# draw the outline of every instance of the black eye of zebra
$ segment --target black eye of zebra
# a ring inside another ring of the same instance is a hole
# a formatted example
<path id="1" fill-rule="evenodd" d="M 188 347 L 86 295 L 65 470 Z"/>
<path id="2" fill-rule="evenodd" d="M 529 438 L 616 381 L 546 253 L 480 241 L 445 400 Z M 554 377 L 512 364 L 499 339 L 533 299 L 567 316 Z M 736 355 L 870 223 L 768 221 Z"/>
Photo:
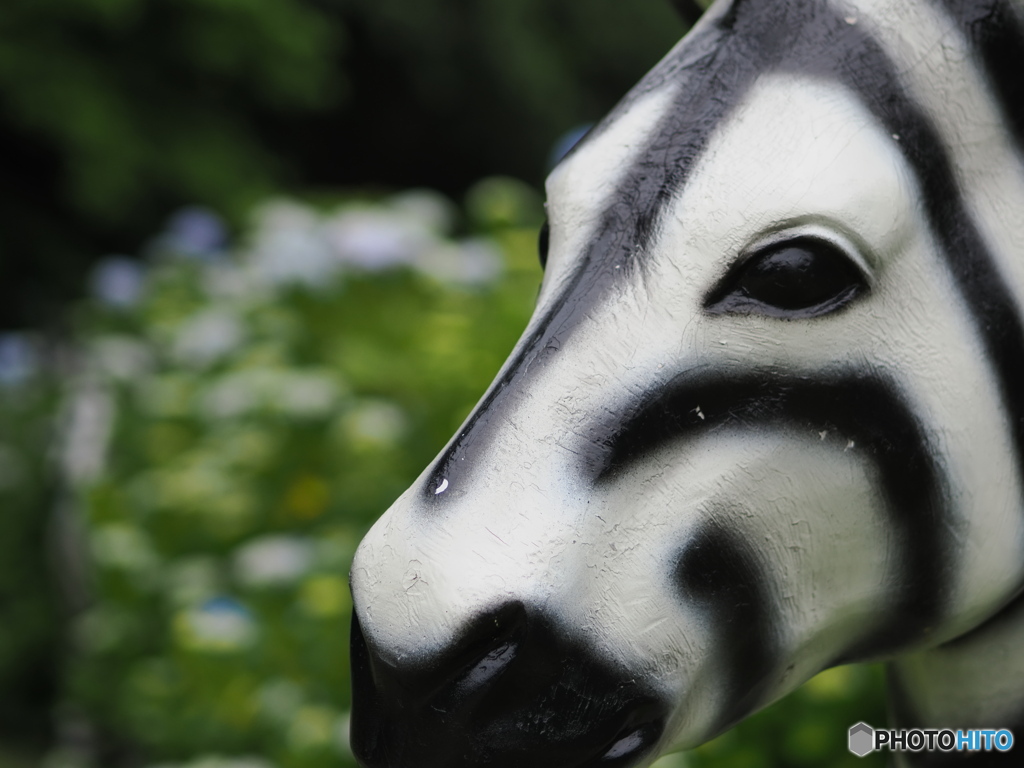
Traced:
<path id="1" fill-rule="evenodd" d="M 817 316 L 836 311 L 869 289 L 862 271 L 845 252 L 831 242 L 813 237 L 802 237 L 769 245 L 736 265 L 709 295 L 705 302 L 705 309 L 712 314 L 757 314 L 785 318 L 804 318 Z"/>
<path id="2" fill-rule="evenodd" d="M 546 219 L 540 230 L 538 240 L 538 248 L 540 264 L 542 269 L 546 269 L 549 245 L 550 231 L 549 223 Z"/>

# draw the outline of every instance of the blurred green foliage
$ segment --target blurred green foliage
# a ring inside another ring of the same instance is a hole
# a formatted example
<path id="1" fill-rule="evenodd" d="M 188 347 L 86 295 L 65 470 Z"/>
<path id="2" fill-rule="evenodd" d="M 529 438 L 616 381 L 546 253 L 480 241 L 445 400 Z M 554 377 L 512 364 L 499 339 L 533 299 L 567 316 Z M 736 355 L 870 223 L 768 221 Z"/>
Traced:
<path id="1" fill-rule="evenodd" d="M 65 744 L 53 764 L 72 766 L 132 765 L 142 754 L 149 761 L 187 761 L 201 755 L 255 755 L 283 768 L 351 765 L 347 747 L 349 560 L 365 529 L 417 475 L 463 419 L 507 354 L 527 320 L 540 278 L 534 250 L 541 202 L 531 190 L 512 180 L 489 180 L 470 192 L 476 237 L 456 239 L 449 234 L 459 213 L 442 197 L 421 191 L 322 211 L 294 202 L 271 203 L 259 211 L 251 237 L 239 253 L 182 254 L 166 238 L 134 297 L 112 293 L 82 308 L 83 367 L 69 391 L 72 412 L 84 401 L 109 417 L 105 426 L 92 419 L 66 438 L 84 454 L 69 457 L 81 496 L 90 600 L 72 624 L 66 716 L 85 724 L 91 736 L 84 747 Z"/>
<path id="2" fill-rule="evenodd" d="M 54 147 L 63 160 L 63 194 L 73 207 L 104 221 L 133 217 L 146 198 L 172 191 L 194 202 L 215 202 L 225 208 L 249 203 L 268 194 L 271 157 L 256 142 L 243 110 L 231 110 L 242 94 L 257 105 L 287 109 L 321 107 L 330 103 L 336 92 L 338 76 L 331 66 L 340 33 L 314 5 L 296 0 L 262 0 L 258 3 L 205 0 L 170 2 L 163 0 L 8 0 L 0 16 L 4 44 L 0 49 L 0 86 L 8 121 Z"/>

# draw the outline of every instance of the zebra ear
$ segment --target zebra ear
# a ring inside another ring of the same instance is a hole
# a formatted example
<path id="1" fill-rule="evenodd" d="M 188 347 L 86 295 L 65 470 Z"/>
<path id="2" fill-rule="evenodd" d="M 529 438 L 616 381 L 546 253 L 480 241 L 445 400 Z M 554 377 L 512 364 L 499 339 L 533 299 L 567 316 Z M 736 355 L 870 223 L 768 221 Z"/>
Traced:
<path id="1" fill-rule="evenodd" d="M 669 0 L 670 3 L 685 23 L 691 26 L 698 20 L 705 10 L 705 5 L 697 0 Z"/>

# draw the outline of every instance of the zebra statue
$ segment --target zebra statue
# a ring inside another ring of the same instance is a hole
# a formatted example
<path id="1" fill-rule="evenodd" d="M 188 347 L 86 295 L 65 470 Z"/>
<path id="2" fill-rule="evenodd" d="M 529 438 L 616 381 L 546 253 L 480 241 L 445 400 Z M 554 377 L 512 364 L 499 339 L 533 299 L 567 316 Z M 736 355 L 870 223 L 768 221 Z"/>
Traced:
<path id="1" fill-rule="evenodd" d="M 718 0 L 692 30 L 552 172 L 540 255 L 546 271 L 535 314 L 497 379 L 446 449 L 366 536 L 353 564 L 353 748 L 366 768 L 620 768 L 649 765 L 662 754 L 699 745 L 834 664 L 890 660 L 891 702 L 898 725 L 923 728 L 1009 728 L 1024 737 L 1024 164 L 1024 5 L 1018 0 Z M 904 765 L 940 765 L 958 755 L 925 751 L 894 755 Z M 971 754 L 964 764 L 1021 759 L 1020 748 Z"/>

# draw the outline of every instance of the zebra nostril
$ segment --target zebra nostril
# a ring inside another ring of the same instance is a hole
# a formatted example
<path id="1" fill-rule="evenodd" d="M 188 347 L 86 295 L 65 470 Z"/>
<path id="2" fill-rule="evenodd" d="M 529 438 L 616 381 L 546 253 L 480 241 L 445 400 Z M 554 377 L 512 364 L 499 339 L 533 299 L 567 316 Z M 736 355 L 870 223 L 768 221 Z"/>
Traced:
<path id="1" fill-rule="evenodd" d="M 435 709 L 448 709 L 481 692 L 514 660 L 526 629 L 526 613 L 521 603 L 512 603 L 478 618 L 454 646 L 441 657 L 419 665 L 397 665 L 388 663 L 367 644 L 357 617 L 353 614 L 352 631 L 352 652 L 353 666 L 358 662 L 363 666 L 362 677 L 368 676 L 379 694 L 399 697 L 409 704 L 430 701 Z"/>
<path id="2" fill-rule="evenodd" d="M 598 764 L 603 768 L 628 765 L 634 758 L 647 753 L 660 737 L 663 726 L 662 715 L 658 707 L 650 706 L 640 708 L 632 713 L 627 722 L 610 741 L 610 747 L 602 754 Z"/>
<path id="3" fill-rule="evenodd" d="M 515 659 L 519 644 L 510 640 L 502 642 L 494 649 L 489 652 L 463 676 L 456 686 L 456 690 L 461 697 L 467 697 L 481 690 L 493 679 L 499 674 Z"/>
<path id="4" fill-rule="evenodd" d="M 480 617 L 463 637 L 447 663 L 441 665 L 438 676 L 446 676 L 451 683 L 451 692 L 455 699 L 463 700 L 481 693 L 516 659 L 527 630 L 527 615 L 522 603 L 510 603 L 491 613 Z"/>
<path id="5" fill-rule="evenodd" d="M 357 617 L 353 617 L 352 655 L 353 681 L 352 748 L 364 768 L 475 768 L 481 764 L 500 768 L 590 768 L 625 768 L 649 753 L 661 737 L 667 707 L 661 698 L 645 688 L 633 675 L 604 661 L 583 644 L 568 637 L 543 616 L 528 610 L 522 603 L 510 603 L 476 618 L 453 646 L 444 653 L 415 663 L 390 664 L 365 640 Z"/>

